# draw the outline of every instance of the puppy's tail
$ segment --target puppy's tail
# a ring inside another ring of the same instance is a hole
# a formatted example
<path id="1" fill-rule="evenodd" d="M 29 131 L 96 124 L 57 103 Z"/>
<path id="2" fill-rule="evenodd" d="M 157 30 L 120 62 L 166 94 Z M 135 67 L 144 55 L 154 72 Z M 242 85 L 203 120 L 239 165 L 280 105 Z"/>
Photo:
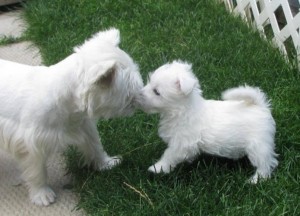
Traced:
<path id="1" fill-rule="evenodd" d="M 270 104 L 265 94 L 257 87 L 244 86 L 240 86 L 240 87 L 229 89 L 223 92 L 222 95 L 222 99 L 225 100 L 243 101 L 247 103 L 249 105 L 255 105 L 267 108 L 271 107 L 270 106 Z"/>

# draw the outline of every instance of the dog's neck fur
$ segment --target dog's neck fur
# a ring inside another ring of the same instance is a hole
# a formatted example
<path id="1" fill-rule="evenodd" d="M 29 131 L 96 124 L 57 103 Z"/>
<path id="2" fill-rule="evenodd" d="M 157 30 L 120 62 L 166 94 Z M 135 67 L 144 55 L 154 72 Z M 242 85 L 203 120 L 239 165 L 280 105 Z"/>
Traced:
<path id="1" fill-rule="evenodd" d="M 48 85 L 45 86 L 49 95 L 53 99 L 52 102 L 53 104 L 50 106 L 56 106 L 56 104 L 64 105 L 64 109 L 57 109 L 62 111 L 59 113 L 54 114 L 58 118 L 62 118 L 65 123 L 65 119 L 69 119 L 74 124 L 79 123 L 87 116 L 86 109 L 83 104 L 81 98 L 79 87 L 82 83 L 78 83 L 79 79 L 75 77 L 78 76 L 77 71 L 82 69 L 82 66 L 80 60 L 77 56 L 77 54 L 73 54 L 56 64 L 49 67 L 49 74 L 53 72 L 53 75 L 47 78 L 49 79 Z M 56 117 L 53 121 L 57 122 Z M 78 64 L 74 64 L 75 61 Z M 60 75 L 56 75 L 57 72 Z"/>
<path id="2" fill-rule="evenodd" d="M 190 113 L 197 112 L 199 112 L 205 100 L 198 91 L 192 91 L 190 95 L 182 100 L 186 100 L 182 103 L 178 103 L 163 112 L 160 113 L 160 117 L 161 121 L 173 121 L 180 122 L 181 119 L 185 119 L 190 116 Z M 172 109 L 171 113 L 170 109 Z"/>

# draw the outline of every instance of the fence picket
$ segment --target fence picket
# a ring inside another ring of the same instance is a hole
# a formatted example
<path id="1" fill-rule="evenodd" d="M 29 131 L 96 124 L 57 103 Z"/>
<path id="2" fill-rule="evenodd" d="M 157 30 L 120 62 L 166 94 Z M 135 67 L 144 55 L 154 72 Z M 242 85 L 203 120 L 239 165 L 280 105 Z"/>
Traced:
<path id="1" fill-rule="evenodd" d="M 250 23 L 253 23 L 256 27 L 264 36 L 266 38 L 264 27 L 269 24 L 271 25 L 274 37 L 273 36 L 272 40 L 279 48 L 285 55 L 288 55 L 287 48 L 285 44 L 287 39 L 291 38 L 293 47 L 295 48 L 297 56 L 299 68 L 300 68 L 300 38 L 299 34 L 300 24 L 300 12 L 292 11 L 288 0 L 220 0 L 225 3 L 225 7 L 230 11 L 241 16 L 245 20 Z M 285 19 L 286 23 L 281 23 L 281 20 L 279 20 L 278 14 Z M 299 11 L 299 9 L 299 2 L 298 7 Z"/>

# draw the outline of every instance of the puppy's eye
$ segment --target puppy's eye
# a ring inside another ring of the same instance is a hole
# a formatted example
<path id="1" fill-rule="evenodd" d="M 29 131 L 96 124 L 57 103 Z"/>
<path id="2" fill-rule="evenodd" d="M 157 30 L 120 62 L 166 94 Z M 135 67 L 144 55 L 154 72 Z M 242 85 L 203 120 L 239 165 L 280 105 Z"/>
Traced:
<path id="1" fill-rule="evenodd" d="M 160 94 L 157 89 L 153 89 L 153 92 L 156 94 L 154 95 L 160 96 Z"/>

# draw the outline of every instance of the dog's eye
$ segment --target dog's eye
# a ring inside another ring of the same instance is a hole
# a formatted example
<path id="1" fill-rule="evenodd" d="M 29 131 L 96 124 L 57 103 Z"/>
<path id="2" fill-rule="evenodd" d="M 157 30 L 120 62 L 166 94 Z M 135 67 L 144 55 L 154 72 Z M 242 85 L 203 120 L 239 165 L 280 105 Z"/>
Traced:
<path id="1" fill-rule="evenodd" d="M 160 94 L 157 89 L 153 89 L 153 92 L 158 96 L 160 96 Z"/>

